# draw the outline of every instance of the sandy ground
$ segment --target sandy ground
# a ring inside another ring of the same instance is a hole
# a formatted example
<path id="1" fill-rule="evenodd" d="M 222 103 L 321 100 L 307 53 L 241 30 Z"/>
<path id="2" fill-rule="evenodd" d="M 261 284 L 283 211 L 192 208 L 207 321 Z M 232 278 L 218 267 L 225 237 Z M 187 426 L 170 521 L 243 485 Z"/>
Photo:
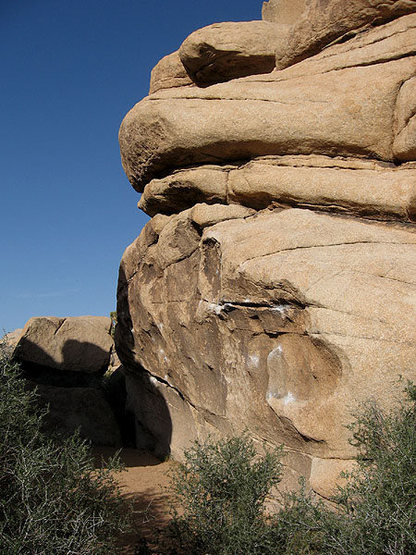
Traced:
<path id="1" fill-rule="evenodd" d="M 145 537 L 151 547 L 156 548 L 155 542 L 157 529 L 163 528 L 169 521 L 169 498 L 168 487 L 170 482 L 168 472 L 176 464 L 172 461 L 162 462 L 150 454 L 132 449 L 122 449 L 120 457 L 125 466 L 125 470 L 115 475 L 126 498 L 132 502 L 135 533 L 121 538 L 120 543 L 120 553 L 127 555 L 133 554 L 139 537 Z M 105 459 L 114 454 L 114 449 L 108 448 L 94 448 L 93 453 L 98 462 L 103 456 Z"/>

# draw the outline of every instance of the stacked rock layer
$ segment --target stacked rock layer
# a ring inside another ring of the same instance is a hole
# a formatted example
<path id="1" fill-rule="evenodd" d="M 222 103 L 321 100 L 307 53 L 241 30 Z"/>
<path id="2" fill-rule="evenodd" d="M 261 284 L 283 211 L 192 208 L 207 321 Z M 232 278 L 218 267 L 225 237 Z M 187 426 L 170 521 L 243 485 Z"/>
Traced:
<path id="1" fill-rule="evenodd" d="M 129 180 L 142 195 L 138 206 L 153 217 L 136 241 L 125 251 L 120 270 L 116 340 L 119 355 L 129 372 L 130 405 L 137 418 L 137 443 L 179 456 L 192 439 L 249 431 L 254 438 L 275 445 L 284 443 L 288 451 L 289 482 L 301 473 L 318 494 L 328 497 L 340 470 L 347 468 L 354 456 L 345 427 L 358 404 L 371 396 L 387 407 L 396 402 L 400 376 L 416 379 L 416 293 L 416 1 L 351 0 L 346 10 L 344 0 L 271 0 L 263 6 L 264 21 L 216 24 L 200 30 L 186 39 L 178 51 L 164 58 L 153 70 L 150 95 L 135 106 L 124 119 L 120 131 L 122 161 Z"/>

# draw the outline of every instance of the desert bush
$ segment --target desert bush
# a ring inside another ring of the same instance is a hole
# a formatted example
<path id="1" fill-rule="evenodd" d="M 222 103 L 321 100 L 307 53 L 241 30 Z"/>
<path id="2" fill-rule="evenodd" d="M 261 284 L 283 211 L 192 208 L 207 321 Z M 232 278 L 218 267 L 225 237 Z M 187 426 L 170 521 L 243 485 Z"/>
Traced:
<path id="1" fill-rule="evenodd" d="M 322 500 L 317 500 L 313 493 L 306 490 L 305 479 L 300 479 L 300 491 L 281 494 L 281 510 L 269 520 L 269 541 L 274 547 L 272 553 L 284 555 L 301 554 L 334 553 L 338 552 L 334 546 L 338 540 L 338 517 L 325 506 Z"/>
<path id="2" fill-rule="evenodd" d="M 112 311 L 110 312 L 111 324 L 111 328 L 110 333 L 113 338 L 114 338 L 115 334 L 115 330 L 117 323 L 117 311 Z"/>
<path id="3" fill-rule="evenodd" d="M 358 448 L 357 469 L 347 475 L 347 485 L 339 490 L 336 500 L 342 508 L 342 518 L 341 535 L 344 543 L 343 548 L 350 546 L 349 553 L 372 553 L 401 554 L 416 553 L 416 388 L 411 382 L 405 387 L 406 399 L 398 404 L 398 408 L 387 412 L 382 410 L 375 402 L 368 402 L 358 414 L 350 428 L 352 432 L 352 444 Z"/>
<path id="4" fill-rule="evenodd" d="M 174 506 L 182 506 L 183 514 L 175 514 L 170 530 L 170 538 L 178 551 L 196 554 L 268 553 L 268 530 L 264 513 L 265 500 L 272 487 L 278 483 L 281 477 L 281 449 L 266 450 L 264 456 L 258 457 L 252 440 L 243 435 L 222 441 L 201 443 L 197 441 L 185 454 L 185 463 L 179 466 L 173 473 L 172 482 L 174 497 Z"/>
<path id="5" fill-rule="evenodd" d="M 125 505 L 113 477 L 113 471 L 120 468 L 118 460 L 114 459 L 104 468 L 95 470 L 89 447 L 78 435 L 65 439 L 47 437 L 41 430 L 44 413 L 40 412 L 36 392 L 28 389 L 18 366 L 11 358 L 6 346 L 1 342 L 0 347 L 0 552 L 5 555 L 30 554 L 87 554 L 111 553 L 115 551 L 114 543 L 118 535 L 128 527 L 128 516 Z"/>
<path id="6" fill-rule="evenodd" d="M 329 553 L 350 555 L 377 554 L 405 555 L 416 552 L 416 387 L 409 382 L 405 390 L 407 398 L 390 411 L 382 411 L 376 402 L 366 402 L 357 413 L 350 427 L 352 434 L 351 442 L 358 450 L 356 470 L 343 474 L 346 479 L 345 486 L 339 487 L 333 501 L 337 503 L 338 511 L 330 510 L 327 505 L 317 501 L 303 489 L 300 494 L 285 495 L 284 507 L 272 524 L 279 549 L 276 553 Z"/>
<path id="7" fill-rule="evenodd" d="M 196 443 L 185 455 L 186 461 L 173 476 L 173 485 L 176 495 L 176 502 L 184 508 L 183 516 L 176 515 L 171 532 L 179 552 L 187 553 L 222 554 L 327 554 L 362 555 L 366 554 L 407 555 L 416 552 L 416 386 L 410 383 L 406 387 L 406 399 L 400 402 L 394 410 L 384 411 L 374 402 L 368 402 L 359 409 L 350 428 L 352 436 L 351 442 L 358 451 L 356 470 L 345 474 L 346 482 L 332 499 L 337 505 L 337 510 L 320 500 L 301 483 L 300 492 L 281 495 L 282 508 L 274 517 L 266 518 L 264 514 L 264 501 L 272 486 L 278 483 L 281 474 L 280 451 L 268 452 L 264 458 L 256 458 L 254 444 L 246 437 L 205 444 Z"/>

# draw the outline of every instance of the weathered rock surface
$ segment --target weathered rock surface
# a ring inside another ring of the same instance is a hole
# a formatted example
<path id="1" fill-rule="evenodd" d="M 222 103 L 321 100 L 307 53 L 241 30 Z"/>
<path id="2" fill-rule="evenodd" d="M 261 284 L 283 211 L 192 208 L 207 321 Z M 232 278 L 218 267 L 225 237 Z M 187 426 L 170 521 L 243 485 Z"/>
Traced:
<path id="1" fill-rule="evenodd" d="M 172 442 L 172 452 L 178 457 L 189 439 L 218 430 L 222 433 L 237 433 L 247 428 L 258 438 L 273 443 L 282 441 L 302 458 L 306 455 L 319 459 L 319 476 L 327 459 L 330 467 L 335 459 L 350 459 L 353 455 L 345 425 L 349 420 L 351 406 L 371 395 L 388 405 L 391 400 L 389 393 L 397 388 L 398 368 L 405 377 L 414 377 L 414 357 L 416 353 L 416 337 L 412 323 L 416 301 L 416 235 L 413 229 L 387 226 L 302 210 L 266 211 L 218 223 L 209 217 L 209 224 L 195 226 L 192 210 L 168 218 L 159 236 L 147 230 L 148 242 L 141 236 L 125 253 L 120 272 L 118 340 L 131 346 L 122 356 L 129 368 L 141 366 L 151 371 L 154 388 L 167 399 L 172 429 L 181 440 Z M 142 420 L 158 426 L 149 410 Z M 318 492 L 318 476 L 311 476 Z"/>
<path id="2" fill-rule="evenodd" d="M 203 86 L 209 85 L 237 78 L 255 74 L 270 73 L 275 67 L 275 55 L 276 45 L 279 40 L 287 41 L 290 26 L 278 25 L 264 21 L 253 21 L 251 22 L 230 22 L 214 24 L 194 32 L 182 44 L 179 51 L 181 61 L 194 82 Z"/>
<path id="3" fill-rule="evenodd" d="M 310 487 L 323 497 L 329 498 L 341 470 L 350 468 L 354 453 L 345 427 L 355 406 L 372 396 L 384 407 L 392 406 L 400 389 L 399 375 L 415 380 L 416 331 L 416 210 L 416 5 L 414 1 L 343 0 L 309 1 L 269 0 L 262 12 L 271 25 L 291 25 L 289 41 L 276 43 L 278 70 L 238 78 L 221 60 L 222 25 L 201 30 L 183 44 L 196 68 L 208 67 L 213 81 L 228 81 L 207 86 L 175 86 L 158 90 L 136 105 L 124 119 L 120 132 L 121 159 L 130 182 L 142 195 L 139 206 L 153 217 L 136 241 L 126 249 L 119 269 L 117 350 L 128 373 L 129 406 L 135 414 L 137 443 L 161 453 L 171 451 L 178 459 L 192 439 L 235 434 L 247 428 L 256 440 L 286 445 L 288 470 L 284 488 L 295 487 L 298 475 L 306 476 Z M 242 59 L 249 49 L 250 23 L 242 28 L 237 56 Z M 199 47 L 208 31 L 212 57 Z"/>
<path id="4" fill-rule="evenodd" d="M 45 421 L 45 428 L 68 436 L 79 429 L 82 437 L 100 445 L 121 446 L 121 433 L 112 408 L 107 397 L 111 397 L 111 391 L 104 392 L 102 379 L 104 372 L 115 373 L 120 366 L 111 335 L 111 319 L 104 317 L 83 316 L 62 318 L 52 317 L 41 317 L 31 318 L 26 324 L 14 349 L 14 355 L 22 365 L 25 375 L 32 386 L 37 388 L 41 403 L 49 408 Z"/>
<path id="5" fill-rule="evenodd" d="M 106 317 L 84 316 L 63 318 L 51 317 L 39 317 L 31 318 L 26 324 L 15 350 L 16 356 L 20 361 L 53 368 L 57 370 L 68 371 L 75 371 L 91 373 L 103 373 L 107 368 L 113 346 L 113 341 L 110 334 L 111 326 L 111 319 Z"/>
<path id="6" fill-rule="evenodd" d="M 368 28 L 381 25 L 389 21 L 416 11 L 416 0 L 347 0 L 310 0 L 309 4 L 301 19 L 293 26 L 288 42 L 279 49 L 276 54 L 276 63 L 278 70 L 287 67 L 315 54 L 337 39 L 344 41 Z"/>
<path id="7" fill-rule="evenodd" d="M 368 158 L 390 162 L 413 159 L 416 139 L 412 106 L 406 100 L 411 94 L 416 69 L 415 40 L 416 15 L 412 14 L 389 24 L 389 29 L 377 28 L 369 31 L 365 36 L 351 39 L 348 52 L 346 44 L 336 45 L 327 51 L 326 55 L 310 59 L 281 72 L 235 80 L 206 88 L 184 87 L 160 91 L 137 104 L 124 119 L 120 131 L 120 143 L 124 169 L 132 184 L 138 191 L 142 191 L 146 183 L 179 167 L 205 163 L 219 163 L 265 155 L 312 154 Z"/>
<path id="8" fill-rule="evenodd" d="M 292 0 L 289 2 L 286 0 L 270 0 L 263 3 L 262 16 L 263 20 L 278 23 L 291 25 L 291 26 L 298 22 L 302 17 L 306 9 L 307 4 L 307 0 Z"/>
<path id="9" fill-rule="evenodd" d="M 153 217 L 157 213 L 172 214 L 188 208 L 199 202 L 211 204 L 238 204 L 261 210 L 274 203 L 282 206 L 299 206 L 387 220 L 414 221 L 416 217 L 415 193 L 416 167 L 414 163 L 399 166 L 362 159 L 315 156 L 270 156 L 255 159 L 240 165 L 206 165 L 184 170 L 178 170 L 165 178 L 152 180 L 145 188 L 138 206 Z"/>

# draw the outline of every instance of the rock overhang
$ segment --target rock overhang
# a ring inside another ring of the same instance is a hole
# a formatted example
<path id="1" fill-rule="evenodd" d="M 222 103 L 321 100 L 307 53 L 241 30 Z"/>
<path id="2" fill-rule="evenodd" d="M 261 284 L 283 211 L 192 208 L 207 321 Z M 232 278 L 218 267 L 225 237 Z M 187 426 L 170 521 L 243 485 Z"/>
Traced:
<path id="1" fill-rule="evenodd" d="M 131 183 L 138 192 L 146 190 L 141 206 L 152 214 L 164 209 L 157 197 L 161 187 L 160 180 L 165 178 L 163 198 L 169 197 L 170 207 L 166 213 L 171 213 L 176 194 L 179 204 L 186 208 L 196 202 L 212 202 L 218 200 L 218 195 L 207 193 L 198 184 L 198 172 L 188 172 L 186 182 L 173 178 L 182 169 L 209 169 L 214 165 L 223 167 L 236 162 L 240 165 L 265 156 L 288 157 L 287 167 L 294 156 L 310 157 L 314 175 L 318 164 L 312 158 L 327 157 L 326 166 L 334 159 L 334 167 L 342 167 L 338 160 L 347 159 L 352 167 L 365 160 L 377 166 L 373 182 L 382 175 L 382 163 L 386 163 L 386 171 L 397 170 L 399 166 L 406 170 L 400 178 L 410 176 L 415 155 L 415 137 L 412 102 L 416 67 L 415 49 L 416 29 L 416 13 L 398 18 L 383 26 L 365 30 L 344 43 L 332 45 L 314 56 L 281 71 L 235 79 L 201 88 L 193 84 L 158 90 L 136 105 L 125 118 L 120 130 L 120 141 L 123 165 Z M 166 183 L 176 182 L 177 191 Z M 403 205 L 402 198 L 395 203 Z"/>

